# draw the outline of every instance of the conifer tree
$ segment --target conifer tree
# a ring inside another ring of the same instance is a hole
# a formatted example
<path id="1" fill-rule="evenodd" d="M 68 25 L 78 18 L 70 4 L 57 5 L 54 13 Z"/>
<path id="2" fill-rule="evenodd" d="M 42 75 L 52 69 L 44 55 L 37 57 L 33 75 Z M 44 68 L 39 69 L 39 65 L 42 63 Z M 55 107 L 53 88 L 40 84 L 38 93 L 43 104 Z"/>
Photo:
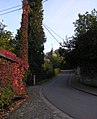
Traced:
<path id="1" fill-rule="evenodd" d="M 39 75 L 41 74 L 42 69 L 42 65 L 44 62 L 44 52 L 43 54 L 44 47 L 45 37 L 42 25 L 43 15 L 42 0 L 28 0 L 29 6 L 28 22 L 28 53 L 29 65 L 30 71 L 32 75 L 35 74 L 39 79 Z"/>

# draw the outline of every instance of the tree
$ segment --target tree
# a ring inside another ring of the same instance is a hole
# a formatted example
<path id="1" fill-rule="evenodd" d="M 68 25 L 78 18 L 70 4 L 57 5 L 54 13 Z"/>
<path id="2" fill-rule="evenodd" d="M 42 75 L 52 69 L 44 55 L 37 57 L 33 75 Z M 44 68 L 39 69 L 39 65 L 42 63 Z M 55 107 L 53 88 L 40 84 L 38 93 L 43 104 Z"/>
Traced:
<path id="1" fill-rule="evenodd" d="M 43 16 L 42 1 L 43 0 L 28 0 L 29 2 L 29 7 L 28 22 L 28 52 L 29 66 L 31 73 L 32 74 L 36 74 L 37 77 L 41 72 L 42 68 L 42 64 L 44 63 L 44 52 L 43 54 L 44 47 L 45 37 L 42 25 Z"/>
<path id="2" fill-rule="evenodd" d="M 74 22 L 75 28 L 75 34 L 72 38 L 72 39 L 68 41 L 69 40 L 65 40 L 69 42 L 62 43 L 64 48 L 62 48 L 59 50 L 61 55 L 63 55 L 65 58 L 66 63 L 65 64 L 66 67 L 75 68 L 73 67 L 80 66 L 82 70 L 83 69 L 84 69 L 86 70 L 82 71 L 86 73 L 88 71 L 92 72 L 91 71 L 97 72 L 97 68 L 96 70 L 97 64 L 97 47 L 96 49 L 97 45 L 97 12 L 95 9 L 90 12 L 92 13 L 87 12 L 84 14 L 83 15 L 79 14 L 78 15 L 79 18 Z M 65 48 L 66 47 L 68 48 Z"/>
<path id="3" fill-rule="evenodd" d="M 15 40 L 14 51 L 13 51 L 19 58 L 20 56 L 20 34 L 21 30 L 19 29 L 18 28 L 17 33 L 15 36 Z"/>
<path id="4" fill-rule="evenodd" d="M 11 32 L 6 30 L 5 29 L 6 25 L 4 25 L 1 21 L 0 23 L 0 48 L 2 48 L 12 51 L 14 50 L 14 45 L 15 41 L 14 43 L 14 37 L 13 37 Z"/>
<path id="5" fill-rule="evenodd" d="M 71 49 L 71 46 L 69 50 L 69 48 L 66 49 L 61 47 L 58 49 L 58 51 L 61 57 L 63 57 L 63 59 L 61 63 L 61 68 L 64 69 L 71 69 L 76 67 L 77 63 L 76 55 L 75 50 L 76 49 Z M 71 42 L 67 43 L 70 45 L 71 45 Z"/>
<path id="6" fill-rule="evenodd" d="M 78 62 L 78 66 L 79 64 L 82 68 L 84 73 L 89 72 L 89 73 L 87 74 L 91 74 L 90 72 L 94 72 L 96 71 L 97 73 L 97 68 L 96 70 L 97 64 L 97 12 L 95 9 L 91 11 L 91 13 L 90 15 L 87 11 L 86 13 L 82 15 L 80 14 L 78 15 L 79 17 L 78 21 L 77 19 L 76 22 L 74 24 L 76 28 L 75 29 L 75 34 L 74 38 L 75 44 L 75 49 L 77 54 Z"/>
<path id="7" fill-rule="evenodd" d="M 55 49 L 54 53 L 53 51 L 51 55 L 50 60 L 53 66 L 53 68 L 60 68 L 61 69 L 64 64 L 64 59 L 63 55 L 60 55 L 59 50 L 58 48 L 56 51 Z"/>
<path id="8" fill-rule="evenodd" d="M 83 15 L 79 14 L 78 15 L 79 19 L 77 20 L 76 21 L 75 23 L 74 21 L 75 31 L 74 29 L 75 33 L 76 38 L 77 37 L 86 33 L 87 33 L 88 30 L 96 30 L 97 28 L 97 12 L 95 9 L 91 11 L 91 15 L 89 12 L 87 12 L 84 14 Z"/>

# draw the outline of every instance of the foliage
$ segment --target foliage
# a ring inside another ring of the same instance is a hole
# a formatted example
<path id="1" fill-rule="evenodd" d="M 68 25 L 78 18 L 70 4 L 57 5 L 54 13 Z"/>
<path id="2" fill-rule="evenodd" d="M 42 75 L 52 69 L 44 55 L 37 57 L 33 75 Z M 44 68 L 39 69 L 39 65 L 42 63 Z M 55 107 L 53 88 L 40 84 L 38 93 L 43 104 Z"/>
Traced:
<path id="1" fill-rule="evenodd" d="M 76 50 L 77 52 L 79 65 L 83 66 L 83 64 L 86 68 L 88 66 L 89 69 L 90 66 L 89 65 L 92 64 L 96 66 L 97 62 L 97 49 L 96 51 L 97 47 L 97 11 L 94 9 L 91 13 L 90 15 L 87 11 L 84 15 L 80 15 L 79 13 L 79 18 L 75 23 L 76 30 L 75 28 L 76 33 L 74 39 L 76 42 Z"/>
<path id="2" fill-rule="evenodd" d="M 53 66 L 53 68 L 61 68 L 61 66 L 63 62 L 64 59 L 63 56 L 60 55 L 57 49 L 53 54 L 52 52 L 52 55 L 50 59 L 51 62 Z"/>
<path id="3" fill-rule="evenodd" d="M 19 58 L 20 56 L 20 31 L 22 30 L 18 29 L 17 31 L 17 35 L 16 33 L 15 38 L 14 42 L 15 42 L 13 53 L 17 55 Z"/>
<path id="4" fill-rule="evenodd" d="M 38 75 L 41 75 L 42 71 L 42 65 L 44 62 L 44 52 L 43 54 L 44 47 L 45 37 L 42 25 L 43 16 L 42 1 L 43 0 L 28 0 L 29 2 L 29 7 L 28 22 L 28 54 L 29 64 L 29 68 L 31 73 L 31 77 L 34 74 L 39 77 Z"/>
<path id="5" fill-rule="evenodd" d="M 44 70 L 44 76 L 45 74 L 44 78 L 46 79 L 51 78 L 54 74 L 53 70 L 53 66 L 49 59 L 45 59 L 44 62 L 43 66 Z"/>
<path id="6" fill-rule="evenodd" d="M 24 64 L 22 60 L 17 57 L 16 56 L 16 55 L 6 50 L 2 49 L 0 49 L 0 108 L 3 108 L 4 105 L 9 105 L 9 104 L 13 98 L 23 95 L 26 95 L 26 88 L 25 84 L 22 80 L 24 76 L 25 72 L 28 68 L 28 64 Z"/>
<path id="7" fill-rule="evenodd" d="M 74 22 L 75 30 L 75 36 L 77 37 L 86 33 L 87 33 L 88 30 L 96 30 L 97 28 L 97 12 L 95 9 L 91 11 L 91 13 L 86 12 L 86 13 L 82 15 L 80 14 L 78 14 L 79 19 L 75 21 L 77 22 Z"/>
<path id="8" fill-rule="evenodd" d="M 83 73 L 87 73 L 88 71 L 88 75 L 90 74 L 94 74 L 91 72 L 97 72 L 97 47 L 96 49 L 97 45 L 97 12 L 95 9 L 91 11 L 91 13 L 86 12 L 86 13 L 82 15 L 80 14 L 78 14 L 78 18 L 79 17 L 74 23 L 75 27 L 75 34 L 72 38 L 72 40 L 69 40 L 68 43 L 66 42 L 65 44 L 68 44 L 69 48 L 68 46 L 66 50 L 65 46 L 64 48 L 60 48 L 59 51 L 61 55 L 63 55 L 64 58 L 65 56 L 66 65 L 64 66 L 72 68 L 79 66 L 81 67 L 82 74 Z"/>
<path id="9" fill-rule="evenodd" d="M 59 72 L 60 74 L 61 63 L 62 65 L 64 58 L 63 60 L 63 56 L 60 56 L 58 49 L 57 51 L 56 49 L 53 53 L 52 49 L 50 53 L 49 51 L 45 56 L 44 61 L 44 65 L 43 65 L 46 77 L 48 78 L 52 78 L 51 77 L 58 74 Z"/>
<path id="10" fill-rule="evenodd" d="M 95 70 L 96 72 L 96 68 L 93 66 L 96 66 L 97 62 L 97 49 L 96 51 L 97 43 L 97 34 L 96 36 L 97 30 L 97 11 L 95 9 L 91 11 L 91 14 L 87 12 L 84 14 L 83 15 L 79 14 L 78 15 L 79 18 L 74 22 L 75 28 L 75 36 L 72 37 L 72 40 L 69 40 L 69 47 L 67 49 L 63 49 L 64 53 L 63 53 L 65 57 L 66 63 L 71 66 L 76 67 L 78 65 L 84 69 L 85 71 L 82 72 L 86 72 L 86 70 L 90 70 L 91 73 L 91 70 Z"/>
<path id="11" fill-rule="evenodd" d="M 1 21 L 0 24 L 0 48 L 4 48 L 8 50 L 13 51 L 14 49 L 14 45 L 15 41 L 14 43 L 14 37 L 13 37 L 11 32 L 6 30 L 5 29 L 6 25 L 4 25 Z"/>
<path id="12" fill-rule="evenodd" d="M 60 47 L 58 50 L 60 57 L 62 57 L 62 60 L 60 65 L 61 69 L 71 69 L 76 67 L 76 62 L 75 58 L 76 56 L 75 51 L 76 50 L 72 49 L 67 48 L 67 49 Z M 70 42 L 68 44 L 72 45 L 70 43 Z"/>
<path id="13" fill-rule="evenodd" d="M 22 20 L 21 24 L 20 35 L 20 58 L 26 63 L 28 63 L 28 0 L 24 0 L 22 1 L 23 7 Z"/>
<path id="14" fill-rule="evenodd" d="M 61 68 L 55 68 L 54 71 L 54 75 L 56 76 L 61 72 L 60 69 Z"/>
<path id="15" fill-rule="evenodd" d="M 76 56 L 78 57 L 76 57 L 78 61 L 78 65 L 84 69 L 82 69 L 83 73 L 85 73 L 90 72 L 87 74 L 94 74 L 91 72 L 97 72 L 97 67 L 96 69 L 97 65 L 97 11 L 95 9 L 91 11 L 91 14 L 90 14 L 87 12 L 84 14 L 83 15 L 79 14 L 79 19 L 74 23 L 76 28 L 75 29 L 75 35 L 73 41 L 75 42 L 75 46 Z"/>

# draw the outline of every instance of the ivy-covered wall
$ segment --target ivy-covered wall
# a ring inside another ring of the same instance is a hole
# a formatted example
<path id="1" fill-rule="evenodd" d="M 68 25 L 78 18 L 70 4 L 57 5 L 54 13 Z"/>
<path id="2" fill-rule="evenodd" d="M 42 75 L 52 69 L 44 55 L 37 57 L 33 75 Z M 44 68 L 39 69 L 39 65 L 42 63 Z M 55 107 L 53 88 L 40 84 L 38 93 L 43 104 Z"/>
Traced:
<path id="1" fill-rule="evenodd" d="M 24 82 L 23 83 L 23 78 L 25 73 L 28 68 L 28 64 L 24 64 L 24 63 L 20 58 L 16 57 L 16 55 L 11 52 L 8 51 L 4 49 L 0 49 L 0 109 L 2 109 L 4 105 L 9 105 L 12 99 L 16 98 L 14 97 L 23 96 L 21 95 L 25 96 L 26 94 L 26 86 Z"/>

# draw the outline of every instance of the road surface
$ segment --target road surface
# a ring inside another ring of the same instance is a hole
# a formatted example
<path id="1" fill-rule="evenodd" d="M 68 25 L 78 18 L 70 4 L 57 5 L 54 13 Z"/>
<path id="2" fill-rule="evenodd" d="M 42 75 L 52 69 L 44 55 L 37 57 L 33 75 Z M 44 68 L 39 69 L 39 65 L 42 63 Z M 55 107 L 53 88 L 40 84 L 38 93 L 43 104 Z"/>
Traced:
<path id="1" fill-rule="evenodd" d="M 93 95 L 82 92 L 78 90 L 74 89 L 70 86 L 70 81 L 73 76 L 73 73 L 72 73 L 68 71 L 65 71 L 58 76 L 54 78 L 48 83 L 43 87 L 43 95 L 55 106 L 62 111 L 75 119 L 97 119 L 97 96 L 93 96 Z"/>

